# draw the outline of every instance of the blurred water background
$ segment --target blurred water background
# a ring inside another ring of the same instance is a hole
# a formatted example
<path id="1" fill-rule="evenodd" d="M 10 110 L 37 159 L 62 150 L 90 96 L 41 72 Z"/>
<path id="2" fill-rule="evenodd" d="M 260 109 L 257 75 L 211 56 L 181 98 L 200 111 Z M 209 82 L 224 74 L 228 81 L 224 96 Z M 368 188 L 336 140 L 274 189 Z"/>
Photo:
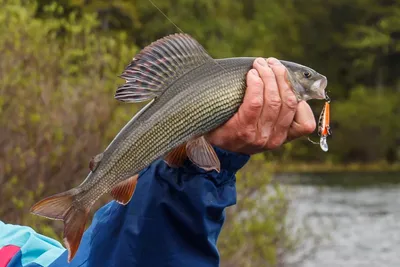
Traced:
<path id="1" fill-rule="evenodd" d="M 319 240 L 317 249 L 298 266 L 310 267 L 323 266 L 352 266 L 356 267 L 371 266 L 400 266 L 399 252 L 400 248 L 400 201 L 399 196 L 400 192 L 399 173 L 355 173 L 350 175 L 341 173 L 342 174 L 318 174 L 286 175 L 278 177 L 283 179 L 289 186 L 293 194 L 290 216 L 298 228 L 305 224 L 312 228 Z M 310 250 L 310 244 L 306 238 L 299 253 Z"/>

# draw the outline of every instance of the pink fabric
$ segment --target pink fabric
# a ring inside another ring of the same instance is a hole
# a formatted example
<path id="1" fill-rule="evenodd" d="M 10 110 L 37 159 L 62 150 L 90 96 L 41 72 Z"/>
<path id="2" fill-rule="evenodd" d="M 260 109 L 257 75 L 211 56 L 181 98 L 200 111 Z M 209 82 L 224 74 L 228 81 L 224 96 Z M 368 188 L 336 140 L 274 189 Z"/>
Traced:
<path id="1" fill-rule="evenodd" d="M 14 255 L 18 253 L 20 249 L 20 247 L 12 245 L 8 245 L 1 248 L 0 249 L 0 267 L 6 267 L 11 260 L 14 256 Z"/>

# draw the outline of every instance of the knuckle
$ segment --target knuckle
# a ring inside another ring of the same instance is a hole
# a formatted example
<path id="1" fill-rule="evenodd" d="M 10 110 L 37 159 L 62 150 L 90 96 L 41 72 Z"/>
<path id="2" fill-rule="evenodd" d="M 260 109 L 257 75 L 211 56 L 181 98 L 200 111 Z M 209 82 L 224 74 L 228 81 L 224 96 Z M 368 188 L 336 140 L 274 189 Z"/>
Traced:
<path id="1" fill-rule="evenodd" d="M 282 104 L 281 98 L 278 96 L 274 96 L 270 98 L 268 102 L 270 103 L 268 103 L 270 107 L 271 108 L 275 110 L 279 110 Z"/>
<path id="2" fill-rule="evenodd" d="M 268 139 L 266 138 L 258 138 L 256 139 L 251 143 L 255 146 L 260 148 L 265 147 L 268 141 Z"/>
<path id="3" fill-rule="evenodd" d="M 288 108 L 292 110 L 295 110 L 297 108 L 298 102 L 296 97 L 291 91 L 290 94 L 285 100 L 285 103 Z"/>
<path id="4" fill-rule="evenodd" d="M 283 143 L 283 141 L 281 141 L 281 140 L 277 138 L 274 138 L 268 142 L 268 148 L 271 149 L 276 149 L 280 147 Z"/>
<path id="5" fill-rule="evenodd" d="M 259 95 L 252 97 L 252 98 L 249 102 L 249 107 L 252 111 L 256 111 L 262 108 L 263 104 L 263 100 L 262 96 L 258 96 Z"/>
<path id="6" fill-rule="evenodd" d="M 239 130 L 237 133 L 237 137 L 241 140 L 247 143 L 252 143 L 253 140 L 255 135 L 254 136 L 254 131 L 250 129 L 246 130 Z"/>
<path id="7" fill-rule="evenodd" d="M 264 77 L 268 76 L 270 77 L 274 77 L 275 75 L 273 71 L 269 65 L 267 63 L 265 65 L 257 64 L 258 60 L 259 62 L 258 57 L 254 62 L 253 66 L 258 72 L 260 77 Z M 265 59 L 260 58 L 262 62 L 264 60 L 266 62 Z"/>
<path id="8" fill-rule="evenodd" d="M 253 82 L 252 80 L 252 85 L 258 89 L 262 89 L 264 85 L 262 79 L 258 77 L 254 77 Z"/>
<path id="9" fill-rule="evenodd" d="M 275 74 L 272 69 L 268 66 L 267 66 L 265 67 L 264 67 L 262 72 L 262 76 L 269 78 L 275 78 Z"/>
<path id="10" fill-rule="evenodd" d="M 286 67 L 281 64 L 275 66 L 274 65 L 273 70 L 276 76 L 283 77 L 284 77 L 284 76 L 286 72 Z"/>
<path id="11" fill-rule="evenodd" d="M 265 67 L 261 72 L 260 70 L 260 75 L 261 77 L 264 81 L 269 83 L 274 82 L 276 83 L 276 78 L 275 74 L 271 68 L 269 67 Z"/>

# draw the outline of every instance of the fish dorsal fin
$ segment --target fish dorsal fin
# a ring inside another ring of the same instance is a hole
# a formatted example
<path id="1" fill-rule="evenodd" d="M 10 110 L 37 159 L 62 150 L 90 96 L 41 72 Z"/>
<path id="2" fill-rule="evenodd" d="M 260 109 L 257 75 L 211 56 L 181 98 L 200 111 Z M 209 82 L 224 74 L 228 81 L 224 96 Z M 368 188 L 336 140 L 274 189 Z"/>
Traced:
<path id="1" fill-rule="evenodd" d="M 93 172 L 95 171 L 103 157 L 103 153 L 99 154 L 95 156 L 90 160 L 89 165 L 89 169 Z"/>
<path id="2" fill-rule="evenodd" d="M 146 47 L 137 55 L 133 59 L 120 76 L 122 78 L 126 80 L 126 83 L 118 87 L 115 97 L 119 101 L 132 103 L 150 100 L 158 96 L 172 83 L 181 76 L 208 61 L 213 60 L 203 47 L 194 39 L 189 34 L 171 34 L 152 43 Z"/>
<path id="3" fill-rule="evenodd" d="M 125 205 L 130 201 L 135 191 L 138 178 L 138 174 L 133 176 L 121 182 L 114 187 L 111 192 L 111 196 L 119 203 Z"/>

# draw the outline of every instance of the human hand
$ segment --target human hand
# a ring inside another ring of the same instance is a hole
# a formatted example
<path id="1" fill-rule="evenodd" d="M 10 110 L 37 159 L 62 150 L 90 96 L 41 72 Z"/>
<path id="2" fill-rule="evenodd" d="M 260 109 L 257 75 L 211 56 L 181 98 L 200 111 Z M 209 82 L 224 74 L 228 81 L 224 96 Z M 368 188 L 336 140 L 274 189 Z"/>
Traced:
<path id="1" fill-rule="evenodd" d="M 228 151 L 243 153 L 249 155 L 268 150 L 276 149 L 286 142 L 311 133 L 316 129 L 316 123 L 313 113 L 309 105 L 304 101 L 298 102 L 290 86 L 286 81 L 286 68 L 276 58 L 269 58 L 267 61 L 262 58 L 257 58 L 253 64 L 253 69 L 247 73 L 247 86 L 243 102 L 236 114 L 222 126 L 209 133 L 207 137 L 210 143 Z"/>

